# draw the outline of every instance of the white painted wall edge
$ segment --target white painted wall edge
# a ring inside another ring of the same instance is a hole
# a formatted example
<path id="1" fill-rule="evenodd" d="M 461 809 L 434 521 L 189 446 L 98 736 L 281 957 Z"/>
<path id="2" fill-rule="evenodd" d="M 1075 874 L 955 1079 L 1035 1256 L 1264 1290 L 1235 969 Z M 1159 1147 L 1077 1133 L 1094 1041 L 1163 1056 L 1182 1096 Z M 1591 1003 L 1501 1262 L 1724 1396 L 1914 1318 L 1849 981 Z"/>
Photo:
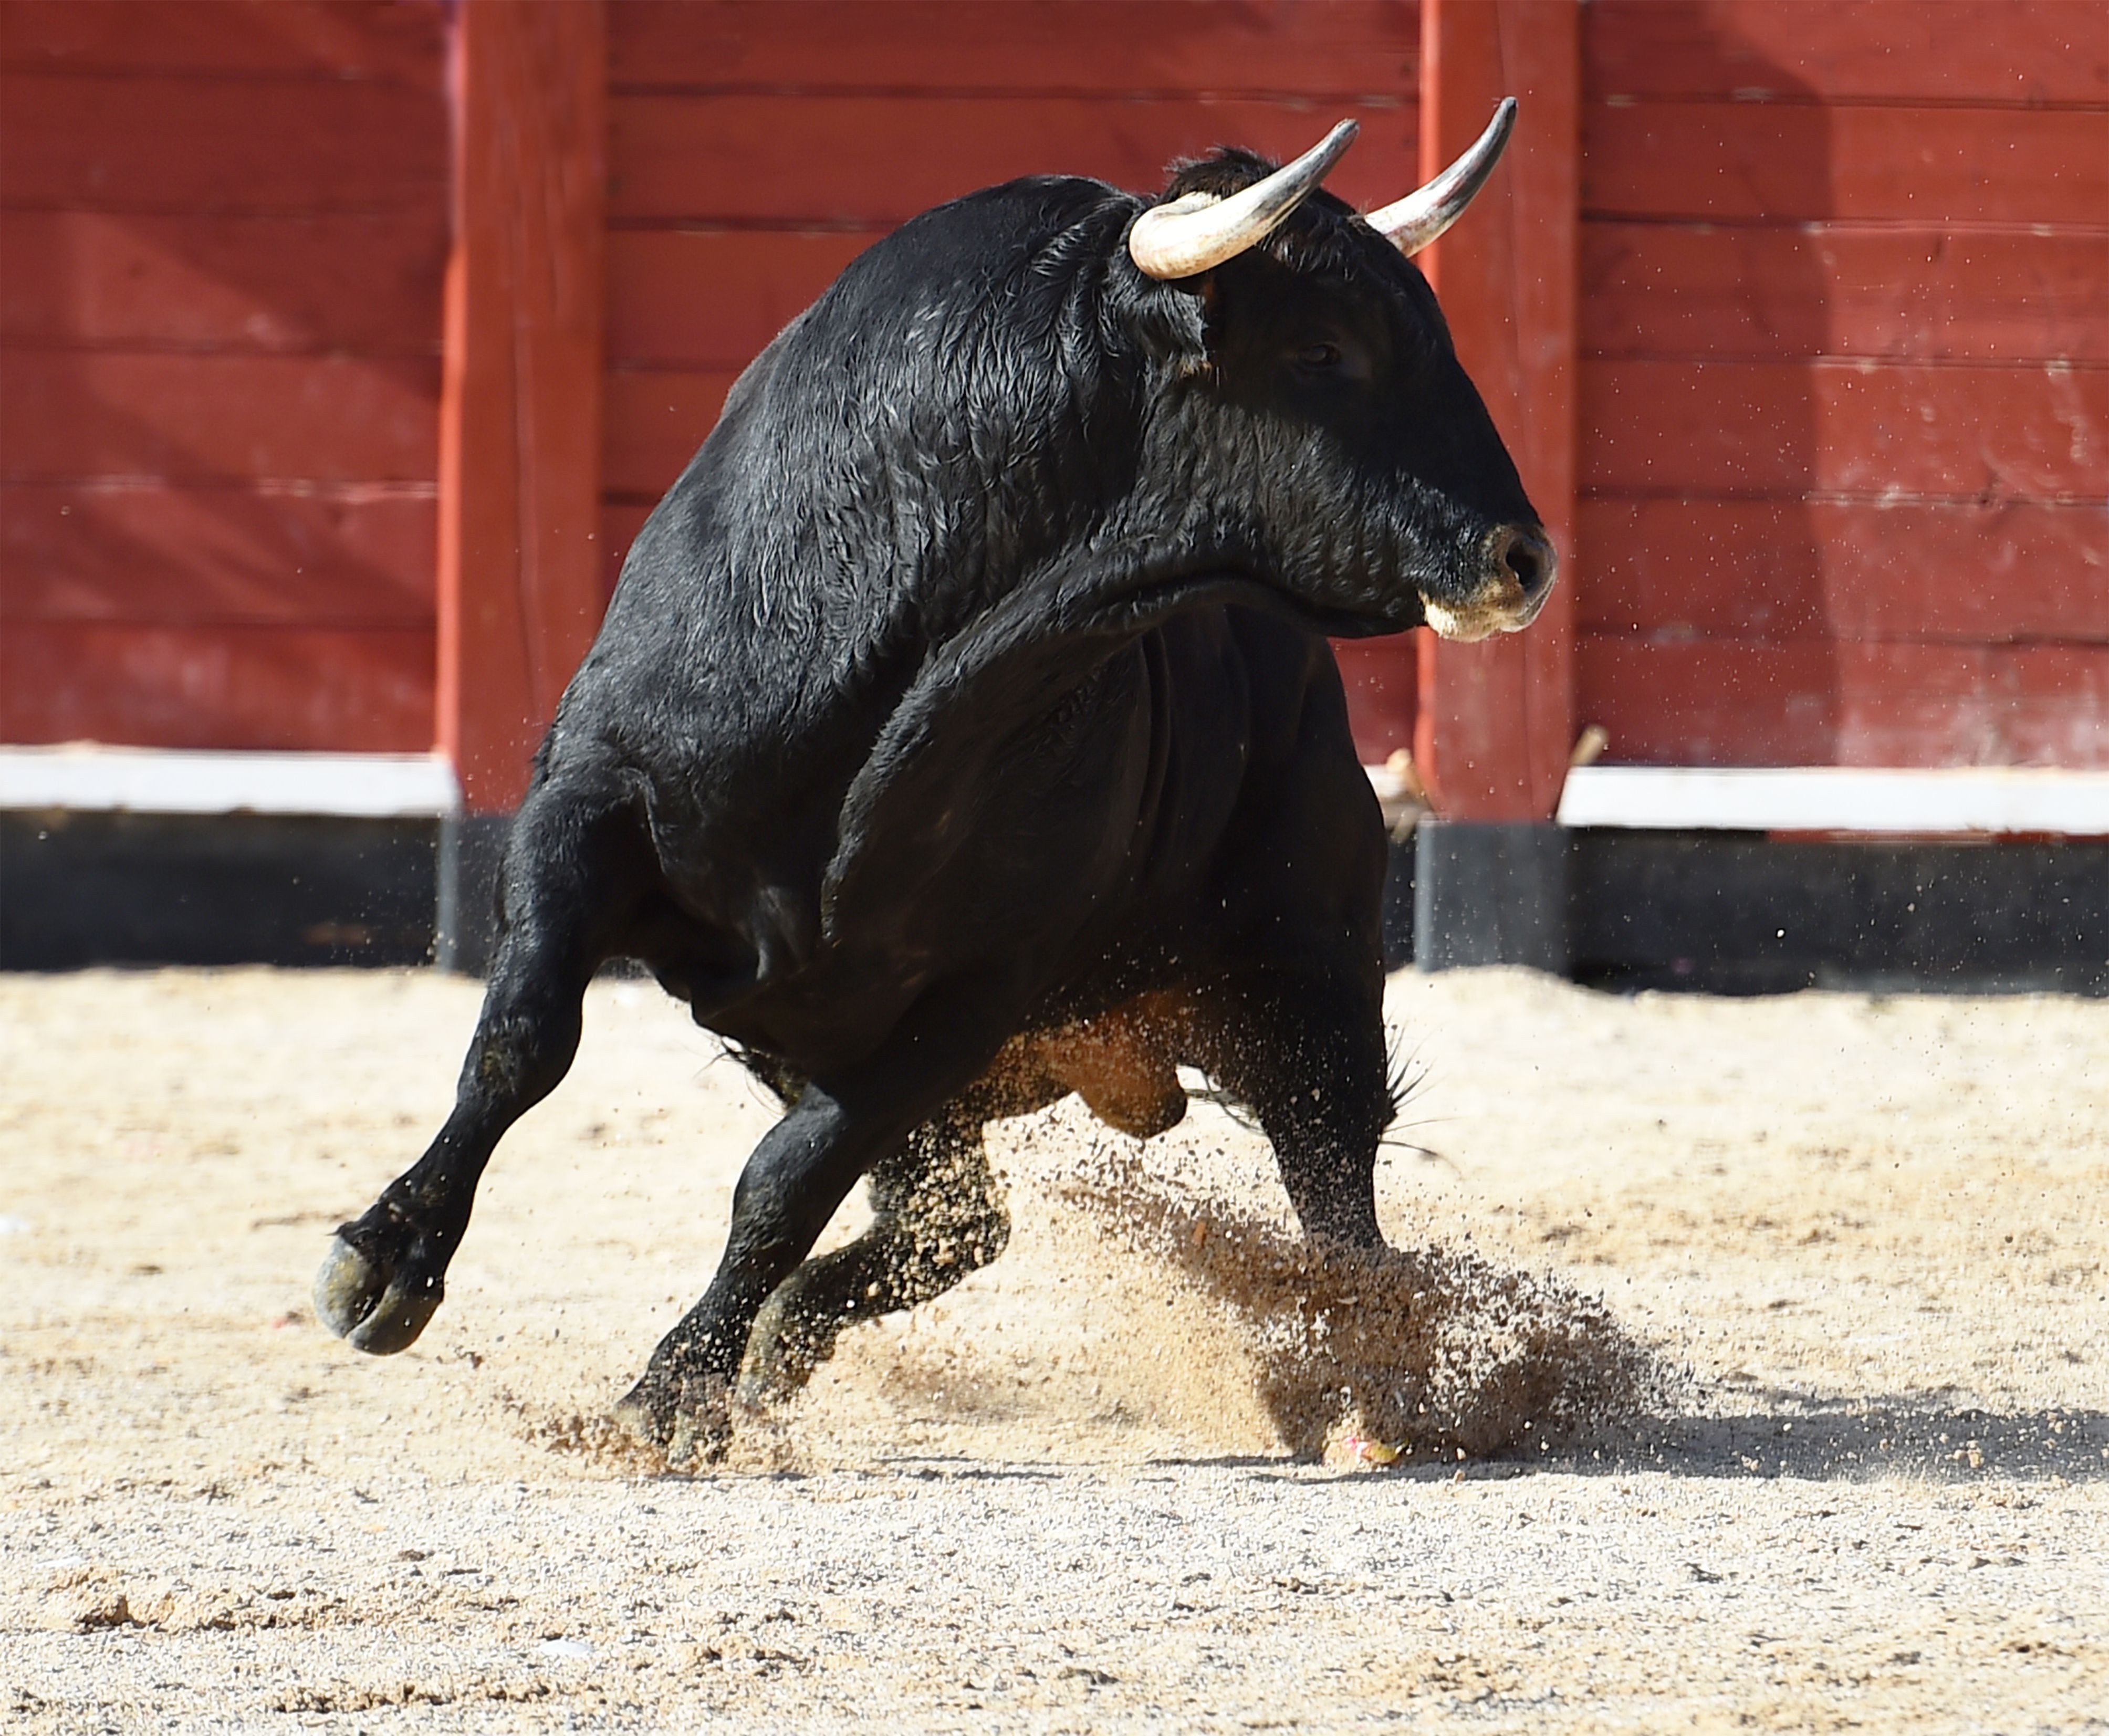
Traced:
<path id="1" fill-rule="evenodd" d="M 197 814 L 237 813 L 358 818 L 434 818 L 457 812 L 461 807 L 459 786 L 450 761 L 441 753 L 411 755 L 180 751 L 69 744 L 61 746 L 0 746 L 0 809 L 58 809 Z"/>
<path id="2" fill-rule="evenodd" d="M 1569 773 L 1556 818 L 1561 825 L 1642 829 L 1777 830 L 1916 834 L 2028 832 L 2109 836 L 2109 772 L 2009 768 L 1898 769 L 1838 767 L 1714 769 L 1593 765 Z M 434 818 L 460 810 L 459 782 L 445 755 L 213 752 L 72 745 L 0 747 L 0 809 L 192 814 L 253 813 L 374 818 Z"/>
<path id="3" fill-rule="evenodd" d="M 1875 834 L 1955 834 L 2046 833 L 2087 836 L 2109 835 L 2109 771 L 2018 768 L 1904 769 L 1839 767 L 1719 769 L 1595 765 L 1574 769 L 1567 776 L 1556 818 L 1565 826 L 1624 828 L 1836 832 Z"/>

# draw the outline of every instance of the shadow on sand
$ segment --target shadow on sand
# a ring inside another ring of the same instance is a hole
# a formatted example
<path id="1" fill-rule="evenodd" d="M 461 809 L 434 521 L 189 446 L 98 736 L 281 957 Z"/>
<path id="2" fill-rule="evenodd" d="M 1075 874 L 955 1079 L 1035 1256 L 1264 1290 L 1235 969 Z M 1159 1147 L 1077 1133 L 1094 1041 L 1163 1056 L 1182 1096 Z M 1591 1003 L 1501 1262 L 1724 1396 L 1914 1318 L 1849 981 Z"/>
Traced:
<path id="1" fill-rule="evenodd" d="M 1773 1390 L 1755 1395 L 1767 1407 L 1746 1412 L 1638 1417 L 1578 1450 L 1398 1465 L 1387 1473 L 1413 1481 L 1486 1480 L 1550 1471 L 1565 1475 L 1626 1475 L 1655 1472 L 1685 1477 L 1779 1478 L 1850 1481 L 1899 1477 L 1957 1485 L 2021 1480 L 2109 1481 L 2109 1413 L 2076 1408 L 1997 1412 L 1928 1393 L 1840 1400 Z M 1235 1454 L 1203 1458 L 1160 1458 L 1149 1463 L 1164 1468 L 1208 1466 L 1267 1477 L 1300 1475 L 1283 1459 Z"/>
<path id="2" fill-rule="evenodd" d="M 2109 1480 L 2109 1413 L 2064 1407 L 2002 1413 L 1928 1393 L 1838 1400 L 1775 1390 L 1759 1395 L 1768 1408 L 1753 1411 L 1645 1419 L 1616 1450 L 1621 1468 L 1648 1467 L 1696 1477 L 1771 1476 L 1849 1481 L 1895 1474 L 1957 1483 L 1986 1479 Z M 1584 1459 L 1580 1464 L 1611 1466 L 1614 1455 L 1610 1446 L 1599 1446 L 1603 1459 Z"/>

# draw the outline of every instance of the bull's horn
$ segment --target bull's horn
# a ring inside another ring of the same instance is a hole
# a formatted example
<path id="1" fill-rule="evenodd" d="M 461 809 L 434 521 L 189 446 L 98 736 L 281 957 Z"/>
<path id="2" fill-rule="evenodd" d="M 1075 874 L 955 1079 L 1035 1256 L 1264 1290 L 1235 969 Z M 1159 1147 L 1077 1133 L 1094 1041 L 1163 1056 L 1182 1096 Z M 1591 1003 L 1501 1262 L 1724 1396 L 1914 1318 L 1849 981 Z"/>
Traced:
<path id="1" fill-rule="evenodd" d="M 1226 198 L 1197 192 L 1145 211 L 1131 227 L 1127 246 L 1135 264 L 1147 275 L 1163 281 L 1189 277 L 1221 264 L 1265 239 L 1318 186 L 1358 134 L 1358 124 L 1349 119 L 1336 125 L 1318 145 L 1262 180 Z"/>
<path id="2" fill-rule="evenodd" d="M 1402 200 L 1367 214 L 1365 220 L 1409 257 L 1429 244 L 1456 222 L 1485 183 L 1502 153 L 1511 132 L 1518 106 L 1515 97 L 1502 98 L 1491 122 L 1475 142 L 1454 162 L 1423 187 Z"/>

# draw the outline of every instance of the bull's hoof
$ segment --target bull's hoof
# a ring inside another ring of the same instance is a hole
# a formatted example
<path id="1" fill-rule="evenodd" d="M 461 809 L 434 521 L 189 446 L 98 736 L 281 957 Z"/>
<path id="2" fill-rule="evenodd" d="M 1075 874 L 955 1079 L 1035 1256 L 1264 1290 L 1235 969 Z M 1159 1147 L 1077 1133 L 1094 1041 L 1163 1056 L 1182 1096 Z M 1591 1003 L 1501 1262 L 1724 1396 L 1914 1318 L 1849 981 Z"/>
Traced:
<path id="1" fill-rule="evenodd" d="M 788 1405 L 807 1387 L 819 1365 L 831 1358 L 841 1323 L 816 1321 L 805 1317 L 785 1301 L 786 1289 L 780 1289 L 757 1318 L 742 1368 L 737 1390 L 739 1403 L 758 1409 Z"/>
<path id="2" fill-rule="evenodd" d="M 728 1383 L 713 1376 L 684 1376 L 649 1371 L 614 1408 L 614 1419 L 643 1442 L 663 1452 L 671 1467 L 680 1469 L 718 1463 L 725 1456 L 733 1433 Z"/>
<path id="3" fill-rule="evenodd" d="M 444 1298 L 444 1283 L 437 1274 L 417 1275 L 414 1268 L 361 1251 L 340 1232 L 314 1279 L 314 1301 L 318 1317 L 332 1332 L 362 1351 L 382 1355 L 400 1352 L 416 1341 Z"/>

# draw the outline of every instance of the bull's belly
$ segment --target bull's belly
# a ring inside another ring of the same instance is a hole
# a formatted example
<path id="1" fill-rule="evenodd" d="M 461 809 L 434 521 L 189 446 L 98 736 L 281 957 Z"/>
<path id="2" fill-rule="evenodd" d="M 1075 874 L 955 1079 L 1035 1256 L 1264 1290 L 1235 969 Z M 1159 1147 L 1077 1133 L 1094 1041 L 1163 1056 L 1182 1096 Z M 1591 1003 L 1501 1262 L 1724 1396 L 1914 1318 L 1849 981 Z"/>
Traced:
<path id="1" fill-rule="evenodd" d="M 1143 1140 L 1165 1131 L 1182 1121 L 1188 1101 L 1176 1071 L 1192 1047 L 1194 1009 L 1189 998 L 1174 990 L 1149 991 L 1096 1016 L 1013 1036 L 984 1075 L 977 1094 L 985 1094 L 991 1117 L 1029 1112 L 1074 1091 L 1100 1120 L 1117 1130 Z"/>

